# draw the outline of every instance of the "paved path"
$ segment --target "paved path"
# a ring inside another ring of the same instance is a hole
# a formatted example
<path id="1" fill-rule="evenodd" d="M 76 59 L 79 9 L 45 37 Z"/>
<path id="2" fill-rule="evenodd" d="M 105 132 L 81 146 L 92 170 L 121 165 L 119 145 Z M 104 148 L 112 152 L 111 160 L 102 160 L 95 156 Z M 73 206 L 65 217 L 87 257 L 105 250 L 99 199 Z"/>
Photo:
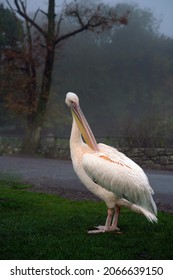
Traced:
<path id="1" fill-rule="evenodd" d="M 18 178 L 23 181 L 30 184 L 34 185 L 37 189 L 42 190 L 46 187 L 48 191 L 46 192 L 57 192 L 63 189 L 67 193 L 73 191 L 78 192 L 82 192 L 85 196 L 89 195 L 89 191 L 84 187 L 77 177 L 73 170 L 72 166 L 71 161 L 60 160 L 28 157 L 24 157 L 0 156 L 0 174 L 4 173 L 7 174 L 13 178 Z M 153 171 L 146 171 L 150 182 L 155 192 L 155 199 L 164 203 L 170 204 L 173 209 L 173 172 Z"/>

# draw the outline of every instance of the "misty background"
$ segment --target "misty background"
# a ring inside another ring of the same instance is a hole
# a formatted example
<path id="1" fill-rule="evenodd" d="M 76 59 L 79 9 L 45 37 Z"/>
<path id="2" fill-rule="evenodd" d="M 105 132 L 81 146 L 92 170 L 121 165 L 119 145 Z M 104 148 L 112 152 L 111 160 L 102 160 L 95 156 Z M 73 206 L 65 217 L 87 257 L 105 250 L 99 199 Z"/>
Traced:
<path id="1" fill-rule="evenodd" d="M 100 33 L 86 32 L 79 34 L 65 42 L 56 51 L 56 56 L 53 77 L 51 95 L 47 110 L 46 120 L 43 132 L 44 135 L 51 134 L 58 136 L 70 136 L 71 118 L 70 113 L 64 103 L 66 92 L 71 91 L 77 93 L 80 99 L 80 103 L 84 113 L 96 137 L 134 137 L 138 138 L 155 137 L 161 139 L 172 139 L 173 127 L 173 21 L 172 13 L 173 9 L 173 2 L 170 0 L 160 1 L 156 0 L 150 1 L 103 1 L 108 5 L 116 6 L 117 12 L 120 15 L 129 10 L 128 23 L 126 26 L 115 26 L 109 30 Z M 25 121 L 20 114 L 15 114 L 1 105 L 0 123 L 2 134 L 22 134 L 25 125 Z M 45 11 L 47 7 L 46 1 L 34 1 L 29 0 L 27 5 L 31 14 L 39 7 Z M 65 20 L 63 26 L 64 30 L 68 30 L 73 29 L 73 21 Z M 63 1 L 57 1 L 57 14 L 63 6 Z M 38 21 L 45 25 L 45 19 L 43 15 L 39 15 Z M 89 1 L 91 5 L 100 1 Z M 6 7 L 5 1 L 0 1 Z"/>

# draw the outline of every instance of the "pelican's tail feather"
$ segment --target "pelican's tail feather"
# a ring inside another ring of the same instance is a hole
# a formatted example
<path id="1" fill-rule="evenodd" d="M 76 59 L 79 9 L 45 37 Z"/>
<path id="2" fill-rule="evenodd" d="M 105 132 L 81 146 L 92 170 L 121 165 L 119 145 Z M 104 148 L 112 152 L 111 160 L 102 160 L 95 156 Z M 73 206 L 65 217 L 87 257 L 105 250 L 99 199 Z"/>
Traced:
<path id="1" fill-rule="evenodd" d="M 148 221 L 153 222 L 157 222 L 158 220 L 155 214 L 148 211 L 142 208 L 141 211 L 145 216 L 148 220 Z"/>

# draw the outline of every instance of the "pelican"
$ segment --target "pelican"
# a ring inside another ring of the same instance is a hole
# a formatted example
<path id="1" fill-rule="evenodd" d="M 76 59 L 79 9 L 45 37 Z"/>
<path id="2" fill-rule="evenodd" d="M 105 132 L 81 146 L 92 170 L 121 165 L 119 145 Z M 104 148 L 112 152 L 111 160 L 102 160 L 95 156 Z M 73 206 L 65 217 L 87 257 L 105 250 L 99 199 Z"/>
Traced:
<path id="1" fill-rule="evenodd" d="M 97 144 L 96 140 L 86 119 L 83 114 L 79 104 L 79 97 L 74 93 L 68 92 L 66 96 L 65 102 L 71 110 L 73 119 L 70 140 L 70 151 L 74 170 L 83 184 L 95 195 L 105 202 L 107 207 L 107 217 L 105 225 L 96 227 L 95 229 L 87 231 L 90 233 L 97 233 L 115 231 L 120 230 L 117 226 L 121 207 L 124 206 L 131 209 L 131 210 L 144 215 L 151 222 L 157 222 L 157 208 L 152 196 L 154 192 L 150 185 L 147 177 L 143 170 L 133 161 L 125 155 L 117 150 L 117 149 L 101 143 Z"/>

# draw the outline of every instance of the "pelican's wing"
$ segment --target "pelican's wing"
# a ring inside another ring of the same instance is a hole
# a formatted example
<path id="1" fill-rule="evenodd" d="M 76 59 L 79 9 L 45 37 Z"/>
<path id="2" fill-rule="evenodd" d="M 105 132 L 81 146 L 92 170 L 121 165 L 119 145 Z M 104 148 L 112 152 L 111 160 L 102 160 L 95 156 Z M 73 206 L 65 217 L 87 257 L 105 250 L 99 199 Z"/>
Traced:
<path id="1" fill-rule="evenodd" d="M 118 199 L 124 199 L 133 204 L 141 206 L 148 209 L 150 208 L 152 212 L 156 212 L 155 207 L 153 204 L 153 200 L 151 195 L 153 191 L 149 184 L 148 178 L 143 171 L 138 165 L 128 158 L 123 154 L 115 150 L 117 154 L 113 157 L 107 154 L 108 153 L 99 152 L 91 154 L 87 153 L 83 156 L 83 167 L 88 176 L 96 183 L 102 187 L 114 193 Z"/>

